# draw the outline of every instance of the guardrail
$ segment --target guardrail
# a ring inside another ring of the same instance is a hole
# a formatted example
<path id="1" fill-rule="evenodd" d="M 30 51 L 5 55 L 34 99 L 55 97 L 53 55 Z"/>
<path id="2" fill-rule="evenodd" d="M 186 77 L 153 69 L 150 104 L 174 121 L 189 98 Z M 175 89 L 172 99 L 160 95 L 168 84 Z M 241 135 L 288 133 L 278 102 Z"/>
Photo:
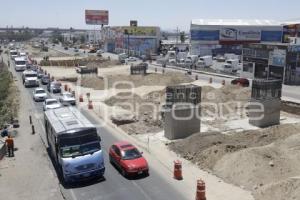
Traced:
<path id="1" fill-rule="evenodd" d="M 6 154 L 6 145 L 4 141 L 0 140 L 0 160 L 4 159 L 3 158 Z"/>

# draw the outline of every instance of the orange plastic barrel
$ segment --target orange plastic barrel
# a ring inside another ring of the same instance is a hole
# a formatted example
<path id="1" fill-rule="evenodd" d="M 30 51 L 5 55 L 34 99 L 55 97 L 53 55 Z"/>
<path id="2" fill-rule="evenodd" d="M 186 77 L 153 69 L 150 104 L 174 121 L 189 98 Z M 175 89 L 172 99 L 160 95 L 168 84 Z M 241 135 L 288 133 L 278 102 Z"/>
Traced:
<path id="1" fill-rule="evenodd" d="M 182 162 L 178 160 L 177 160 L 175 161 L 174 162 L 174 178 L 177 180 L 181 180 L 183 179 L 182 174 Z"/>

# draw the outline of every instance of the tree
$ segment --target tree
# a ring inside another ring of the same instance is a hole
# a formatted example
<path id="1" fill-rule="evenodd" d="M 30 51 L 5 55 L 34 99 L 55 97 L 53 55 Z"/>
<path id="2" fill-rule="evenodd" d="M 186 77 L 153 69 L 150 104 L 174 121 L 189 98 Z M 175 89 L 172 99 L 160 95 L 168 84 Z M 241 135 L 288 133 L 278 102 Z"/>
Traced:
<path id="1" fill-rule="evenodd" d="M 184 43 L 185 41 L 185 32 L 181 32 L 180 35 L 180 39 L 181 43 Z"/>

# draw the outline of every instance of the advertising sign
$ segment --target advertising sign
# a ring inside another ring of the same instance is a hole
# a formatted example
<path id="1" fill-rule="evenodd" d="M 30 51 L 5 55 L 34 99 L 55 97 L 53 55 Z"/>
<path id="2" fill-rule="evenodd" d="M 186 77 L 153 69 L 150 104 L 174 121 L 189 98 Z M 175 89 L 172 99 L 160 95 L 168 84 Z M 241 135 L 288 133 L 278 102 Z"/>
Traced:
<path id="1" fill-rule="evenodd" d="M 254 27 L 240 27 L 236 28 L 234 27 L 221 27 L 220 32 L 220 41 L 260 41 L 261 39 L 261 31 Z"/>
<path id="2" fill-rule="evenodd" d="M 129 35 L 136 36 L 157 36 L 157 28 L 155 27 L 141 27 L 130 26 L 126 27 L 122 27 L 124 33 L 125 29 L 126 30 L 128 31 Z"/>
<path id="3" fill-rule="evenodd" d="M 130 26 L 132 26 L 137 27 L 138 25 L 138 21 L 136 20 L 131 20 L 130 22 Z"/>
<path id="4" fill-rule="evenodd" d="M 86 24 L 91 25 L 108 25 L 109 21 L 109 11 L 105 10 L 85 10 L 85 16 Z"/>
<path id="5" fill-rule="evenodd" d="M 275 50 L 270 52 L 269 61 L 269 65 L 275 66 L 284 67 L 286 63 L 286 52 L 285 50 L 275 49 Z"/>
<path id="6" fill-rule="evenodd" d="M 268 42 L 280 42 L 282 41 L 283 33 L 282 31 L 262 31 L 261 36 L 261 41 Z"/>
<path id="7" fill-rule="evenodd" d="M 219 30 L 191 30 L 191 40 L 198 41 L 218 41 L 219 39 L 220 34 Z"/>

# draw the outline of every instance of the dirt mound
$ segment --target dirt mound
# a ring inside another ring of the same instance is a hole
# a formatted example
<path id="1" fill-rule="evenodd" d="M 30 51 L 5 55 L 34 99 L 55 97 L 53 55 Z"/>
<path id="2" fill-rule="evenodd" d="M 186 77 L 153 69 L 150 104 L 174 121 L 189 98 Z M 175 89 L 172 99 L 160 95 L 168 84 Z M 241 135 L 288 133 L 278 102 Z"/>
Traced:
<path id="1" fill-rule="evenodd" d="M 274 183 L 267 186 L 264 186 L 261 188 L 255 193 L 254 192 L 255 198 L 257 200 L 296 200 L 300 199 L 300 179 L 298 178 L 290 178 L 290 179 Z"/>
<path id="2" fill-rule="evenodd" d="M 161 126 L 163 125 L 161 120 L 159 111 L 160 109 L 160 99 L 164 98 L 158 95 L 164 95 L 164 92 L 161 91 L 159 92 L 152 92 L 148 94 L 143 97 L 127 92 L 120 93 L 112 97 L 105 101 L 106 104 L 110 106 L 115 106 L 120 107 L 126 110 L 131 112 L 136 117 L 137 121 L 128 121 L 128 123 L 123 123 L 120 127 L 124 130 L 130 134 L 134 134 L 153 133 L 161 131 L 163 127 Z"/>
<path id="3" fill-rule="evenodd" d="M 276 182 L 300 175 L 300 170 L 298 166 L 300 165 L 300 150 L 299 146 L 300 140 L 300 124 L 287 124 L 254 131 L 248 131 L 226 135 L 218 133 L 214 133 L 196 134 L 186 139 L 180 140 L 169 145 L 170 149 L 178 153 L 183 157 L 197 164 L 202 168 L 211 172 L 222 178 L 226 181 L 246 188 L 255 192 L 259 188 L 263 186 L 267 186 Z"/>
<path id="4" fill-rule="evenodd" d="M 84 87 L 88 88 L 92 88 L 96 90 L 104 90 L 105 88 L 105 82 L 103 78 L 101 77 L 96 76 L 98 75 L 92 74 L 87 74 L 89 75 L 85 75 L 81 76 L 80 83 L 81 86 Z"/>

